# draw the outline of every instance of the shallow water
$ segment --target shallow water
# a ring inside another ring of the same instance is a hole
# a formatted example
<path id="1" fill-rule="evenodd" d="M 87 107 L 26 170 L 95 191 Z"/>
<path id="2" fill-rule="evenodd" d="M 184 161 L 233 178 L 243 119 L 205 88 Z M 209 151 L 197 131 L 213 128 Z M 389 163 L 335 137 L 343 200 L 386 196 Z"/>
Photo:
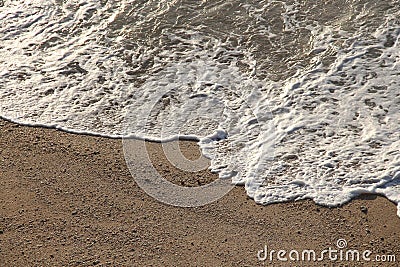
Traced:
<path id="1" fill-rule="evenodd" d="M 126 136 L 162 140 L 185 136 L 199 140 L 204 154 L 212 159 L 212 169 L 235 183 L 244 184 L 248 193 L 256 202 L 266 204 L 296 199 L 312 198 L 318 204 L 333 206 L 341 204 L 361 193 L 376 193 L 385 195 L 394 202 L 400 203 L 400 75 L 399 37 L 400 33 L 400 4 L 395 1 L 276 1 L 4 1 L 0 9 L 0 116 L 24 124 L 51 126 L 75 132 L 92 133 L 113 137 Z"/>

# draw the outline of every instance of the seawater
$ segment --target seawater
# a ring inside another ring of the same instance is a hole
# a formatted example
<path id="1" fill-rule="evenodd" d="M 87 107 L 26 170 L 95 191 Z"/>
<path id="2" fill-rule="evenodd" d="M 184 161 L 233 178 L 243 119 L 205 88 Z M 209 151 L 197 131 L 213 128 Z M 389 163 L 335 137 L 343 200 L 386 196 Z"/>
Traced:
<path id="1" fill-rule="evenodd" d="M 183 137 L 198 140 L 204 154 L 211 158 L 211 169 L 234 183 L 244 185 L 248 195 L 258 203 L 267 204 L 309 198 L 321 205 L 338 206 L 363 193 L 383 194 L 395 203 L 400 203 L 400 4 L 396 1 L 349 0 L 323 1 L 127 1 L 33 0 L 29 1 L 3 0 L 0 5 L 0 116 L 22 124 L 54 127 L 68 131 L 115 137 L 131 136 L 160 141 Z"/>

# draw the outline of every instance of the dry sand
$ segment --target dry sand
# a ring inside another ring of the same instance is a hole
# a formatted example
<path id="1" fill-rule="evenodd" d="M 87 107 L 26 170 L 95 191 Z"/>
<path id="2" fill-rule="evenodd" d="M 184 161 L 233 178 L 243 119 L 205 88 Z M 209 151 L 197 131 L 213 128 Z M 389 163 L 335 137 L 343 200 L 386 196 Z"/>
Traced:
<path id="1" fill-rule="evenodd" d="M 21 126 L 0 120 L 0 266 L 255 266 L 400 266 L 400 219 L 396 215 L 396 206 L 383 197 L 375 196 L 364 196 L 338 208 L 327 208 L 316 206 L 311 200 L 265 206 L 256 205 L 252 200 L 247 198 L 243 187 L 236 187 L 217 202 L 199 208 L 179 208 L 163 204 L 146 195 L 136 184 L 127 167 L 124 159 L 121 140 L 65 133 L 57 130 Z M 318 252 L 330 247 L 335 249 L 338 238 L 344 238 L 348 243 L 347 249 L 372 250 L 372 257 L 378 254 L 397 256 L 397 263 L 328 261 L 314 263 L 302 262 L 259 261 L 256 253 L 267 245 L 269 249 L 295 250 L 312 249 Z M 169 165 L 158 143 L 148 143 L 150 154 L 158 169 L 166 178 L 179 184 L 192 185 L 207 183 L 217 177 L 207 171 L 195 174 L 182 172 Z M 199 156 L 197 144 L 183 141 L 180 145 L 186 156 L 194 158 Z"/>

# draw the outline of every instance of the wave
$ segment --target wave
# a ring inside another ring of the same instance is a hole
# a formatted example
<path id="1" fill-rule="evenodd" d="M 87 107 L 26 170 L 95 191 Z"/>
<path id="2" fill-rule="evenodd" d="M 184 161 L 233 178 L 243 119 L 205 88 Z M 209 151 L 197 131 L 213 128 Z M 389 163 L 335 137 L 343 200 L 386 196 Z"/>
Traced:
<path id="1" fill-rule="evenodd" d="M 162 141 L 185 137 L 199 141 L 204 154 L 211 159 L 211 169 L 236 184 L 243 184 L 249 196 L 259 203 L 265 204 L 309 198 L 322 205 L 337 206 L 362 193 L 381 194 L 400 204 L 400 126 L 399 63 L 400 9 L 395 1 L 332 1 L 328 3 L 312 3 L 299 1 L 153 1 L 5 1 L 0 10 L 0 116 L 19 123 L 59 128 L 69 131 L 115 137 L 132 137 Z"/>

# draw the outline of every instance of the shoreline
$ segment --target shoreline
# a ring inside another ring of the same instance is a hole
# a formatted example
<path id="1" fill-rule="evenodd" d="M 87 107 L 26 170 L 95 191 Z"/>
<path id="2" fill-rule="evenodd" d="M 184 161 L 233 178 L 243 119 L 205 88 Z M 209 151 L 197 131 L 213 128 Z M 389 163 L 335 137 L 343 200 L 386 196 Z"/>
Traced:
<path id="1" fill-rule="evenodd" d="M 275 258 L 273 262 L 259 260 L 256 254 L 266 246 L 275 250 L 299 250 L 310 249 L 321 251 L 330 247 L 335 248 L 337 239 L 347 240 L 347 249 L 371 250 L 374 255 L 395 255 L 400 262 L 400 219 L 397 215 L 397 206 L 384 197 L 371 194 L 361 196 L 337 208 L 320 207 L 309 200 L 274 204 L 266 206 L 259 205 L 247 197 L 243 187 L 238 185 L 220 200 L 202 207 L 192 208 L 179 208 L 163 204 L 152 198 L 137 186 L 126 165 L 120 139 L 70 133 L 48 128 L 23 126 L 4 120 L 0 120 L 1 153 L 0 196 L 0 266 L 150 266 L 154 265 L 175 266 L 266 266 L 271 264 L 288 266 Z M 168 180 L 188 186 L 194 186 L 201 178 L 205 184 L 217 178 L 207 170 L 190 175 L 173 167 L 163 155 L 160 143 L 146 142 L 151 158 L 157 163 L 156 168 Z M 195 159 L 201 155 L 195 142 L 183 141 L 178 144 L 186 157 Z M 294 261 L 290 264 L 309 266 L 316 263 Z M 321 263 L 330 266 L 332 261 L 325 258 Z M 396 262 L 388 262 L 381 266 L 397 266 Z M 345 261 L 336 261 L 335 264 L 353 264 Z"/>

